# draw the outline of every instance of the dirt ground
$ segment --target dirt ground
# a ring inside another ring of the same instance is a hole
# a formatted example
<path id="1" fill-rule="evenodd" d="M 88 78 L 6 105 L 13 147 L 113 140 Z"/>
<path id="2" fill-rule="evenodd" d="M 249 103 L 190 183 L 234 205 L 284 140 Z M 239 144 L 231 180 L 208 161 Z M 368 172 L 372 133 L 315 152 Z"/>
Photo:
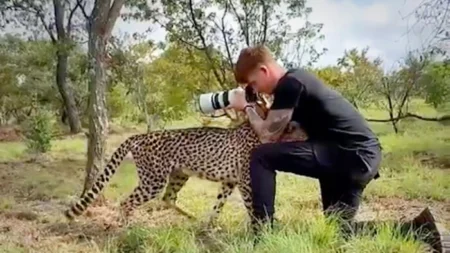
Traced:
<path id="1" fill-rule="evenodd" d="M 84 159 L 79 158 L 83 153 L 70 153 L 72 146 L 60 152 L 65 155 L 56 159 L 51 157 L 38 159 L 30 158 L 0 163 L 0 252 L 5 249 L 10 252 L 104 252 L 104 244 L 125 230 L 114 226 L 114 222 L 117 218 L 117 203 L 106 202 L 104 206 L 94 206 L 89 208 L 86 216 L 80 217 L 78 221 L 69 223 L 63 216 L 63 212 L 73 200 L 66 198 L 76 192 L 82 192 L 80 182 L 84 172 Z M 437 216 L 439 222 L 450 228 L 450 199 L 446 197 L 443 201 L 420 199 L 406 199 L 394 197 L 371 197 L 363 203 L 357 217 L 358 220 L 395 220 L 399 221 L 411 219 L 426 207 L 430 207 Z M 157 211 L 150 214 L 146 212 L 145 208 L 140 208 L 133 216 L 134 221 L 147 227 L 162 227 L 172 224 L 185 224 L 192 222 L 173 210 Z M 436 168 L 447 170 L 450 163 L 446 156 L 435 156 L 431 153 L 414 153 L 413 156 L 426 157 L 420 161 L 425 164 L 431 164 Z M 0 133 L 0 141 L 16 141 L 21 139 L 21 132 L 14 128 L 1 128 Z M 312 213 L 318 213 L 321 207 L 318 198 L 304 203 L 296 203 Z M 227 204 L 237 208 L 244 208 L 239 197 L 231 196 Z M 109 149 L 116 147 L 119 143 L 111 142 Z"/>
<path id="2" fill-rule="evenodd" d="M 19 127 L 11 126 L 2 126 L 4 127 L 0 127 L 0 142 L 15 141 L 20 141 L 22 138 L 22 133 Z"/>
<path id="3" fill-rule="evenodd" d="M 62 212 L 67 208 L 67 204 L 60 201 L 54 200 L 50 201 L 28 201 L 14 206 L 14 208 L 0 213 L 0 243 L 25 248 L 33 252 L 59 252 L 70 245 L 67 252 L 71 252 L 76 249 L 80 252 L 92 251 L 93 247 L 101 247 L 95 245 L 103 245 L 111 236 L 119 234 L 122 229 L 113 226 L 118 214 L 116 204 L 108 203 L 102 206 L 96 206 L 89 208 L 86 216 L 82 217 L 77 221 L 70 223 L 63 218 Z M 380 198 L 375 201 L 363 204 L 357 218 L 359 220 L 407 220 L 415 216 L 424 208 L 428 206 L 434 213 L 438 214 L 439 221 L 450 226 L 450 202 L 437 202 L 433 201 L 427 202 L 411 201 L 393 198 Z M 133 216 L 133 222 L 138 222 L 148 227 L 155 227 L 191 221 L 172 210 L 156 211 L 150 214 L 142 207 Z M 229 201 L 239 201 L 234 198 Z"/>

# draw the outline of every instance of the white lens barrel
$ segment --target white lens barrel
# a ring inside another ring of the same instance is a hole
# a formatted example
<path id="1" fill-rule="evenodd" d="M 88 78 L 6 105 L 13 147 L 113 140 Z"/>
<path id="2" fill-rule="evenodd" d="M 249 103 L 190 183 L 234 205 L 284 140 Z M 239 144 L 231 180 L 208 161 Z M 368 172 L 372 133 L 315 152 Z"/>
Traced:
<path id="1" fill-rule="evenodd" d="M 217 110 L 222 109 L 226 107 L 230 104 L 230 100 L 229 95 L 233 93 L 229 91 L 220 91 L 222 92 L 217 92 L 202 94 L 199 97 L 199 108 L 201 112 L 207 114 L 212 113 Z"/>

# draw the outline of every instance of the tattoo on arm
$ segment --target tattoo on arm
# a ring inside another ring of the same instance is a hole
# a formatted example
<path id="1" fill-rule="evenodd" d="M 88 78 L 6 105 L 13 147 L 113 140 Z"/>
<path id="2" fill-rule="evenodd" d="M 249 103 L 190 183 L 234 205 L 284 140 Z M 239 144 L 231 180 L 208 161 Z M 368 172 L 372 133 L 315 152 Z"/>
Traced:
<path id="1" fill-rule="evenodd" d="M 264 130 L 260 138 L 261 138 L 263 142 L 271 142 L 278 141 L 278 140 L 282 135 L 289 122 L 291 119 L 292 111 L 290 110 L 279 110 L 275 111 L 270 111 L 266 121 L 267 127 L 262 128 L 264 129 Z"/>
<path id="2" fill-rule="evenodd" d="M 286 109 L 269 111 L 268 115 L 266 120 L 262 120 L 253 108 L 247 109 L 247 113 L 250 122 L 253 128 L 263 143 L 276 141 L 280 138 L 286 127 L 291 119 L 293 109 Z"/>
<path id="3" fill-rule="evenodd" d="M 261 125 L 264 121 L 258 114 L 254 108 L 249 107 L 246 111 L 248 117 L 251 125 L 254 127 L 256 126 L 254 125 Z"/>
<path id="4" fill-rule="evenodd" d="M 281 115 L 281 116 L 275 119 L 274 120 L 269 126 L 267 130 L 268 133 L 276 133 L 282 131 L 286 126 L 290 119 L 289 115 Z"/>

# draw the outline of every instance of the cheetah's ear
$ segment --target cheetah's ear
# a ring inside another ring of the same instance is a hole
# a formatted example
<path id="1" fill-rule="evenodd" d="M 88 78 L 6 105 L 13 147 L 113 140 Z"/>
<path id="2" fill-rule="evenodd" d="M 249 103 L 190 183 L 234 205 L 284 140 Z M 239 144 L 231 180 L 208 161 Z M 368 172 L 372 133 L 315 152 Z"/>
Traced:
<path id="1" fill-rule="evenodd" d="M 270 108 L 270 103 L 265 96 L 259 93 L 257 94 L 256 109 L 259 115 L 262 119 L 266 119 L 268 112 Z"/>
<path id="2" fill-rule="evenodd" d="M 260 94 L 260 97 L 261 99 L 264 103 L 267 109 L 268 110 L 269 110 L 273 101 L 273 96 L 264 94 Z"/>
<path id="3" fill-rule="evenodd" d="M 255 109 L 257 113 L 262 119 L 266 119 L 268 112 L 268 110 L 264 103 L 265 102 L 263 102 L 259 100 L 255 103 Z"/>

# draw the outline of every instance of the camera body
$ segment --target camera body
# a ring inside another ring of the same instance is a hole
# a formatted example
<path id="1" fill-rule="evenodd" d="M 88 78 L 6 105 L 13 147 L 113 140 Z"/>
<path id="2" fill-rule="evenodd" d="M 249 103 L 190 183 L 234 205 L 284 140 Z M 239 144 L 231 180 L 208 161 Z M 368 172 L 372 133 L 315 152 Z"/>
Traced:
<path id="1" fill-rule="evenodd" d="M 205 114 L 214 113 L 214 111 L 226 108 L 230 105 L 231 101 L 233 101 L 235 93 L 239 87 L 231 90 L 223 91 L 201 94 L 198 99 L 198 106 L 200 111 Z M 246 98 L 247 102 L 252 103 L 256 102 L 258 97 L 256 93 L 251 86 L 247 85 L 245 88 Z"/>

